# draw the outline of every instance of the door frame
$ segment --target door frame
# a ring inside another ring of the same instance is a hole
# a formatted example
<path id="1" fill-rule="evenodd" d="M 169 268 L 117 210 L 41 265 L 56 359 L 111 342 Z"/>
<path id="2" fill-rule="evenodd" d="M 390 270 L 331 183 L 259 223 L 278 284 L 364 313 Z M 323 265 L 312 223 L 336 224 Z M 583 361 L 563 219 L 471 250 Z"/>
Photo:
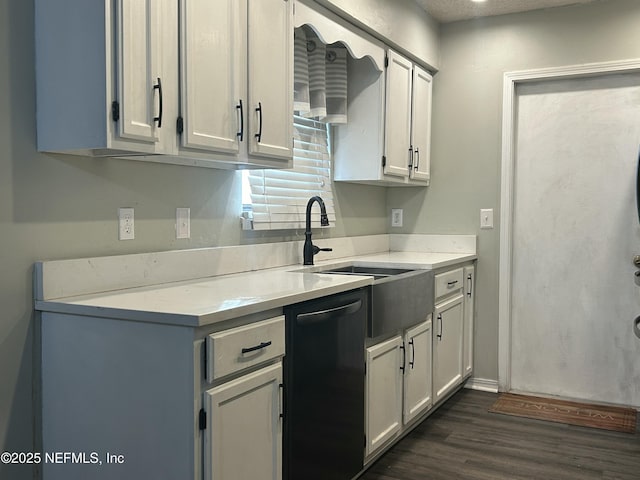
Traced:
<path id="1" fill-rule="evenodd" d="M 498 326 L 498 391 L 509 391 L 511 387 L 511 324 L 511 298 L 513 235 L 514 179 L 516 144 L 515 132 L 516 124 L 516 88 L 518 84 L 540 81 L 591 77 L 619 73 L 640 73 L 640 59 L 595 63 L 519 71 L 505 72 L 503 79 L 503 101 L 502 134 L 500 236 L 499 259 L 499 303 Z"/>

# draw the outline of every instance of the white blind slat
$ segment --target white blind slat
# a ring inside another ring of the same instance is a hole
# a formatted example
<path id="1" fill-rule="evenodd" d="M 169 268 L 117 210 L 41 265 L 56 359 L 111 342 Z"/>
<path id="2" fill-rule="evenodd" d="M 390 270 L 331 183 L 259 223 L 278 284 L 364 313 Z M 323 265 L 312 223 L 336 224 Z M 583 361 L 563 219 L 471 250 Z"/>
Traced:
<path id="1" fill-rule="evenodd" d="M 311 196 L 319 195 L 324 201 L 330 223 L 335 225 L 335 212 L 332 189 L 328 134 L 327 125 L 316 120 L 294 116 L 294 147 L 293 168 L 286 170 L 251 170 L 247 174 L 253 213 L 253 228 L 257 230 L 274 229 L 297 229 L 305 227 L 306 204 Z M 311 225 L 319 228 L 319 217 L 315 206 Z"/>

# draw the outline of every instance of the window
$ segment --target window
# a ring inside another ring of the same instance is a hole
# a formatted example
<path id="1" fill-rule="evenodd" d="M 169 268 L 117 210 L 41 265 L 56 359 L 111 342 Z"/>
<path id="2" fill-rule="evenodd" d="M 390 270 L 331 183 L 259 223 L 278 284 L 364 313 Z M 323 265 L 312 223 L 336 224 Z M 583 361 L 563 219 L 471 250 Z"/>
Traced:
<path id="1" fill-rule="evenodd" d="M 309 198 L 316 195 L 321 197 L 325 204 L 330 224 L 335 224 L 335 213 L 331 177 L 331 166 L 328 124 L 312 119 L 294 116 L 294 148 L 293 169 L 278 169 L 252 170 L 243 172 L 243 205 L 245 212 L 250 211 L 253 217 L 253 230 L 297 229 L 305 227 L 306 206 Z M 312 215 L 312 227 L 320 227 L 320 215 Z"/>

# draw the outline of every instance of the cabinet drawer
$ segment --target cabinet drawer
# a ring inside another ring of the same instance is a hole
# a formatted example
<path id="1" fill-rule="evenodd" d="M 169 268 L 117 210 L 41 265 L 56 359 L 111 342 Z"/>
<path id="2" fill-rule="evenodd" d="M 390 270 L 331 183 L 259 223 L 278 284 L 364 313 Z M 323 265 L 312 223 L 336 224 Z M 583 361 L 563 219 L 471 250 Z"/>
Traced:
<path id="1" fill-rule="evenodd" d="M 440 298 L 457 291 L 463 288 L 463 268 L 459 268 L 447 272 L 435 275 L 435 295 L 436 301 Z"/>
<path id="2" fill-rule="evenodd" d="M 266 320 L 212 334 L 207 337 L 208 362 L 207 367 L 207 381 L 212 381 L 227 375 L 283 355 L 285 351 L 285 319 L 283 315 Z"/>

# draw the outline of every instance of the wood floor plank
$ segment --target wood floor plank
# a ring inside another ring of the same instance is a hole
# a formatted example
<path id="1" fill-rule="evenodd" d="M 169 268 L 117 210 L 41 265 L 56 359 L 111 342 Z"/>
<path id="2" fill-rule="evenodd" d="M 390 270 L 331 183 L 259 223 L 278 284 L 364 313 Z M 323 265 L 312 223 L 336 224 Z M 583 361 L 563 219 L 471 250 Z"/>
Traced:
<path id="1" fill-rule="evenodd" d="M 487 412 L 496 399 L 497 394 L 468 390 L 461 390 L 376 462 L 361 476 L 359 480 L 541 480 L 640 480 L 640 435 L 587 428 Z"/>

